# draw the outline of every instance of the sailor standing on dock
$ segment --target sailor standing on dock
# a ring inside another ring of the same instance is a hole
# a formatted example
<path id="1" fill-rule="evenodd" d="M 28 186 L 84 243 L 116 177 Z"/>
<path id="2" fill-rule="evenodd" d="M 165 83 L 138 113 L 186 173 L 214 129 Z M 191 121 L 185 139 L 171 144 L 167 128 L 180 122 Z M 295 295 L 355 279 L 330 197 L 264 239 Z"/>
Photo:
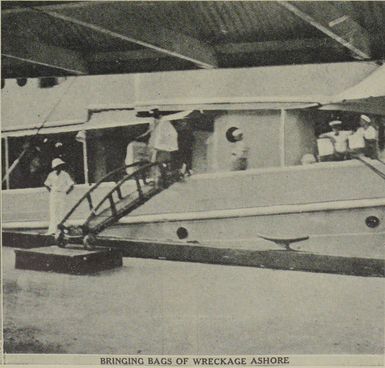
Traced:
<path id="1" fill-rule="evenodd" d="M 47 234 L 56 234 L 57 230 L 57 226 L 64 217 L 66 210 L 66 199 L 67 195 L 71 192 L 74 186 L 74 182 L 68 173 L 64 170 L 65 166 L 65 162 L 59 158 L 55 158 L 52 162 L 52 170 L 49 174 L 44 184 L 50 193 L 49 206 L 49 213 L 50 217 L 49 228 Z"/>

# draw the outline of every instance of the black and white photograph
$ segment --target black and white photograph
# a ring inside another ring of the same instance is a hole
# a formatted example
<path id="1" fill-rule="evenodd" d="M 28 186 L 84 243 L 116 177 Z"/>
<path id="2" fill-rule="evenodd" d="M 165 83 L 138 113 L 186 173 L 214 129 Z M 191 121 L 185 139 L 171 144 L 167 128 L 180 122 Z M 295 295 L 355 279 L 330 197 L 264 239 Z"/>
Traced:
<path id="1" fill-rule="evenodd" d="M 2 180 L 1 211 L 1 287 L 2 365 L 179 366 L 385 366 L 385 1 L 14 1 L 1 1 L 1 158 Z"/>

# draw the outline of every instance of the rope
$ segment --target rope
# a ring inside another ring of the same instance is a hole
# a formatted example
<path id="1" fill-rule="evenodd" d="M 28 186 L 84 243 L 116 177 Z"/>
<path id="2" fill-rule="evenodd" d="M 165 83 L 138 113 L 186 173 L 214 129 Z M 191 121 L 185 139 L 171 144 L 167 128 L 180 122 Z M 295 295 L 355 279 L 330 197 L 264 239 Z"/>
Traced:
<path id="1" fill-rule="evenodd" d="M 69 89 L 73 84 L 75 80 L 75 77 L 67 86 L 60 97 L 49 111 L 48 113 L 40 125 L 37 129 L 36 133 L 30 138 L 30 142 L 32 142 L 34 138 L 38 135 L 40 131 L 48 120 L 53 112 L 54 112 L 56 108 L 62 100 L 65 95 Z M 12 172 L 16 167 L 20 161 L 28 151 L 30 149 L 30 145 L 28 144 L 17 158 L 12 164 L 9 168 L 2 179 L 2 183 L 4 183 L 9 177 Z"/>

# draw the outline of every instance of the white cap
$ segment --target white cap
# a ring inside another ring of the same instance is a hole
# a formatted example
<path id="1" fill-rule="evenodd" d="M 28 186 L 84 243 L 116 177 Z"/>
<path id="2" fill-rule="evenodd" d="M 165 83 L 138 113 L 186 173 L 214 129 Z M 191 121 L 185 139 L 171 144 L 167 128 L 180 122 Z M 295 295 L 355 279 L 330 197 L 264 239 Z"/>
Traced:
<path id="1" fill-rule="evenodd" d="M 232 134 L 234 137 L 239 137 L 237 136 L 243 135 L 243 131 L 241 129 L 237 129 L 235 130 L 234 130 Z"/>
<path id="2" fill-rule="evenodd" d="M 338 126 L 342 124 L 342 122 L 338 120 L 334 120 L 330 122 L 329 121 L 329 126 L 333 127 L 334 126 Z"/>
<path id="3" fill-rule="evenodd" d="M 371 119 L 366 115 L 362 114 L 360 117 L 360 119 L 368 123 L 372 122 L 371 121 Z"/>
<path id="4" fill-rule="evenodd" d="M 61 159 L 59 158 L 55 158 L 55 160 L 54 158 L 51 165 L 52 169 L 54 169 L 58 166 L 66 163 Z"/>

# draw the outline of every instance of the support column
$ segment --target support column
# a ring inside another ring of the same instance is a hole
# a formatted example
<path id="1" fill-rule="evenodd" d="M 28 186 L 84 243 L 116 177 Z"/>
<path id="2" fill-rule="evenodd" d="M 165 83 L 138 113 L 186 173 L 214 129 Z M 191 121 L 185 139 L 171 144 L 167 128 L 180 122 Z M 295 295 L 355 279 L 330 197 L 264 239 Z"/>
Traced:
<path id="1" fill-rule="evenodd" d="M 286 161 L 285 152 L 285 126 L 286 114 L 286 110 L 282 109 L 281 110 L 280 121 L 279 140 L 280 160 L 280 166 L 283 167 L 285 166 L 285 159 Z"/>
<path id="2" fill-rule="evenodd" d="M 89 176 L 88 172 L 89 172 L 88 165 L 88 161 L 87 142 L 87 131 L 84 131 L 84 141 L 82 142 L 83 144 L 83 162 L 84 172 L 85 184 L 89 184 Z"/>
<path id="3" fill-rule="evenodd" d="M 6 135 L 4 138 L 5 160 L 5 166 L 6 184 L 6 188 L 7 190 L 10 189 L 10 185 L 9 172 L 9 145 L 8 138 Z"/>

